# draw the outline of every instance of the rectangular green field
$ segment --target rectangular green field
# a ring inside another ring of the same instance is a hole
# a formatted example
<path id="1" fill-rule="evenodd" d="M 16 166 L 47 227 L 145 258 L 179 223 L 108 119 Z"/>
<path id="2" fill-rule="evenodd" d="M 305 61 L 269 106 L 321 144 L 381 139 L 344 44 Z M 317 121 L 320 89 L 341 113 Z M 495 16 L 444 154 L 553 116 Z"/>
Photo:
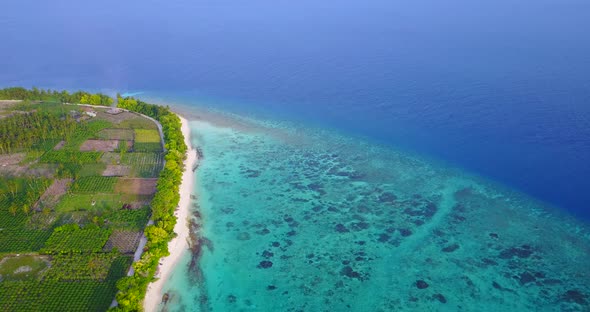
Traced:
<path id="1" fill-rule="evenodd" d="M 160 143 L 161 141 L 159 133 L 160 132 L 156 130 L 144 129 L 136 129 L 134 130 L 135 134 L 135 142 L 144 143 Z"/>
<path id="2" fill-rule="evenodd" d="M 70 189 L 72 193 L 81 194 L 111 193 L 115 192 L 114 191 L 114 187 L 117 182 L 118 178 L 114 177 L 93 176 L 83 177 L 77 179 L 74 183 Z"/>
<path id="3" fill-rule="evenodd" d="M 134 139 L 134 133 L 133 129 L 125 129 L 107 128 L 109 129 L 104 129 L 97 133 L 96 137 L 102 139 L 117 140 L 121 140 L 130 141 Z"/>
<path id="4" fill-rule="evenodd" d="M 107 211 L 122 208 L 123 203 L 120 195 L 116 194 L 68 194 L 64 196 L 54 209 L 58 212 L 64 213 L 83 210 L 88 211 Z"/>
<path id="5" fill-rule="evenodd" d="M 156 124 L 152 121 L 146 118 L 139 116 L 124 120 L 118 124 L 114 125 L 114 127 L 119 128 L 145 129 L 150 129 L 157 130 L 157 128 Z"/>
<path id="6" fill-rule="evenodd" d="M 157 177 L 164 164 L 164 153 L 154 153 L 134 152 L 132 153 L 128 153 L 123 156 L 121 161 L 123 164 L 131 166 L 131 170 L 134 177 L 148 178 L 152 178 Z"/>
<path id="7" fill-rule="evenodd" d="M 80 177 L 95 176 L 100 176 L 106 168 L 106 164 L 102 162 L 98 162 L 100 163 L 92 164 L 87 164 L 83 165 L 78 173 L 79 178 Z"/>

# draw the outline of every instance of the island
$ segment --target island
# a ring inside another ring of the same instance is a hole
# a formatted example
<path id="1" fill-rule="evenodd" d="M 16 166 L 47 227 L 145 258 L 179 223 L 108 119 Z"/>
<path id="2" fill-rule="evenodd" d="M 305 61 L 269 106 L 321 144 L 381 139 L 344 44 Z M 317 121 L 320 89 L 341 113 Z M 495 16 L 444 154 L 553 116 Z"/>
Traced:
<path id="1" fill-rule="evenodd" d="M 150 291 L 160 292 L 161 284 L 187 245 L 188 228 L 186 224 L 196 153 L 190 148 L 190 134 L 187 121 L 166 107 L 146 103 L 134 98 L 117 95 L 115 99 L 100 93 L 58 91 L 17 88 L 0 89 L 0 221 L 0 308 L 4 311 L 44 311 L 48 310 L 95 311 L 141 311 L 149 283 L 156 282 Z M 157 270 L 160 280 L 155 277 Z"/>

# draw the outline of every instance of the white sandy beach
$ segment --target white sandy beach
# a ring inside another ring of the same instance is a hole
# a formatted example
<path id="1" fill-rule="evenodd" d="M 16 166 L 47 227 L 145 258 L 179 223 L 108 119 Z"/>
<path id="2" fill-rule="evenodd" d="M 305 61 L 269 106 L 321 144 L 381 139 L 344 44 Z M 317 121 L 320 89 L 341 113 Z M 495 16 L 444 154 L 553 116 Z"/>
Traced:
<path id="1" fill-rule="evenodd" d="M 181 129 L 184 136 L 188 151 L 187 159 L 185 161 L 185 167 L 180 188 L 180 196 L 179 207 L 175 213 L 177 220 L 174 231 L 178 235 L 169 242 L 168 248 L 171 255 L 160 260 L 159 273 L 159 279 L 149 285 L 144 302 L 144 307 L 145 311 L 156 311 L 162 299 L 162 289 L 171 272 L 180 258 L 184 251 L 188 249 L 189 228 L 187 222 L 190 212 L 190 197 L 193 190 L 194 175 L 192 169 L 196 161 L 198 161 L 196 151 L 191 147 L 190 136 L 190 128 L 186 119 L 179 115 L 182 125 Z"/>

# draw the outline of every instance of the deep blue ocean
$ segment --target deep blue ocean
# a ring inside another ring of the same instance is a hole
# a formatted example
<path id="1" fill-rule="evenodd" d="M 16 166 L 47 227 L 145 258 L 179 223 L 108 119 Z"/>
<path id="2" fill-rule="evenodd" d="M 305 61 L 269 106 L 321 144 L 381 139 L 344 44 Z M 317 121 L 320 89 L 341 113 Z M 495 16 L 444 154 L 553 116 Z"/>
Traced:
<path id="1" fill-rule="evenodd" d="M 241 1 L 99 1 L 10 1 L 0 3 L 0 87 L 15 86 L 100 90 L 106 92 L 145 92 L 145 96 L 184 104 L 203 103 L 228 110 L 325 126 L 441 160 L 517 189 L 562 208 L 584 219 L 590 219 L 590 38 L 590 2 L 584 0 L 540 1 L 476 1 L 456 0 L 380 1 L 276 1 L 263 0 Z"/>

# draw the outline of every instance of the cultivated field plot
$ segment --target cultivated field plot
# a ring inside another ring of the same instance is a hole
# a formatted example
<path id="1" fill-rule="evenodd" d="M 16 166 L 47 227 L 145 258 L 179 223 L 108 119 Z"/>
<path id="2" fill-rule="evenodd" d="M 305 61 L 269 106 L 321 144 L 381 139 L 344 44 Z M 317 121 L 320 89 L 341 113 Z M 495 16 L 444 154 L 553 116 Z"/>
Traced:
<path id="1" fill-rule="evenodd" d="M 52 254 L 76 253 L 87 252 L 100 252 L 110 236 L 111 230 L 100 228 L 97 226 L 88 225 L 83 228 L 76 224 L 66 224 L 55 229 L 49 239 L 45 242 L 45 246 L 42 250 L 43 253 Z"/>
<path id="2" fill-rule="evenodd" d="M 71 191 L 72 193 L 81 194 L 90 194 L 109 193 L 113 193 L 115 185 L 117 182 L 118 178 L 114 177 L 92 176 L 78 178 L 72 186 Z"/>
<path id="3" fill-rule="evenodd" d="M 114 128 L 132 128 L 126 125 L 129 121 L 136 118 L 140 118 L 146 121 L 151 121 L 144 118 L 139 117 L 134 113 L 124 111 L 118 114 L 114 114 L 105 113 L 103 108 L 97 111 L 97 117 L 101 119 L 106 120 L 112 123 Z"/>
<path id="4" fill-rule="evenodd" d="M 158 178 L 120 178 L 114 188 L 116 193 L 128 194 L 147 195 L 155 194 L 157 182 Z"/>
<path id="5" fill-rule="evenodd" d="M 128 153 L 124 155 L 121 161 L 122 163 L 131 167 L 131 172 L 134 177 L 148 178 L 157 177 L 164 164 L 164 153 L 145 153 L 135 152 L 133 153 Z"/>
<path id="6" fill-rule="evenodd" d="M 134 151 L 141 152 L 158 152 L 162 151 L 162 147 L 160 139 L 159 132 L 156 130 L 134 129 L 135 133 Z"/>
<path id="7" fill-rule="evenodd" d="M 112 140 L 116 140 L 133 141 L 134 139 L 134 131 L 131 129 L 122 129 L 110 128 L 108 129 L 104 129 L 97 133 L 97 138 L 101 139 Z"/>
<path id="8" fill-rule="evenodd" d="M 156 130 L 136 129 L 134 130 L 135 134 L 135 142 L 144 143 L 159 143 L 161 142 L 159 132 Z"/>
<path id="9" fill-rule="evenodd" d="M 14 153 L 12 154 L 0 154 L 0 167 L 2 167 L 12 165 L 18 165 L 25 158 L 26 154 L 24 153 Z"/>
<path id="10" fill-rule="evenodd" d="M 74 151 L 60 150 L 58 151 L 48 151 L 40 157 L 40 162 L 49 163 L 78 163 L 82 164 L 91 163 L 97 163 L 102 155 L 102 152 L 80 152 Z"/>
<path id="11" fill-rule="evenodd" d="M 89 139 L 84 142 L 80 147 L 80 151 L 93 151 L 110 152 L 114 151 L 118 148 L 119 144 L 119 140 L 99 140 Z"/>
<path id="12" fill-rule="evenodd" d="M 23 175 L 28 171 L 28 166 L 20 164 L 25 159 L 26 155 L 25 153 L 15 153 L 13 154 L 0 154 L 0 175 L 7 176 L 16 176 Z"/>
<path id="13" fill-rule="evenodd" d="M 78 177 L 97 176 L 98 176 L 102 175 L 105 170 L 107 169 L 107 166 L 103 161 L 93 164 L 84 164 L 78 172 Z M 102 157 L 101 157 L 101 161 L 104 158 Z"/>
<path id="14" fill-rule="evenodd" d="M 101 162 L 107 165 L 115 165 L 120 164 L 121 160 L 121 153 L 107 152 L 101 156 Z"/>
<path id="15" fill-rule="evenodd" d="M 68 194 L 63 196 L 60 202 L 56 205 L 55 210 L 60 213 L 63 213 L 77 211 L 109 211 L 121 208 L 124 204 L 121 195 L 115 194 Z"/>
<path id="16" fill-rule="evenodd" d="M 131 172 L 131 170 L 130 166 L 118 165 L 107 165 L 105 170 L 102 172 L 102 176 L 111 177 L 116 177 L 129 176 Z"/>
<path id="17" fill-rule="evenodd" d="M 152 121 L 141 116 L 129 113 L 132 117 L 126 119 L 115 125 L 116 128 L 121 128 L 142 129 L 147 129 L 156 130 L 158 129 L 156 124 Z"/>
<path id="18" fill-rule="evenodd" d="M 120 252 L 126 254 L 133 254 L 136 250 L 142 233 L 138 231 L 124 230 L 115 230 L 111 235 L 108 240 L 103 249 L 105 251 L 110 251 L 116 248 Z"/>
<path id="19" fill-rule="evenodd" d="M 66 178 L 67 179 L 58 179 L 54 180 L 53 184 L 46 190 L 34 206 L 34 209 L 40 211 L 44 208 L 53 208 L 60 199 L 67 191 L 69 187 L 74 180 Z"/>
<path id="20" fill-rule="evenodd" d="M 126 209 L 106 214 L 103 215 L 105 222 L 107 222 L 114 228 L 123 230 L 136 231 L 142 231 L 148 221 L 150 213 L 150 209 L 148 205 L 144 205 L 133 209 Z"/>

